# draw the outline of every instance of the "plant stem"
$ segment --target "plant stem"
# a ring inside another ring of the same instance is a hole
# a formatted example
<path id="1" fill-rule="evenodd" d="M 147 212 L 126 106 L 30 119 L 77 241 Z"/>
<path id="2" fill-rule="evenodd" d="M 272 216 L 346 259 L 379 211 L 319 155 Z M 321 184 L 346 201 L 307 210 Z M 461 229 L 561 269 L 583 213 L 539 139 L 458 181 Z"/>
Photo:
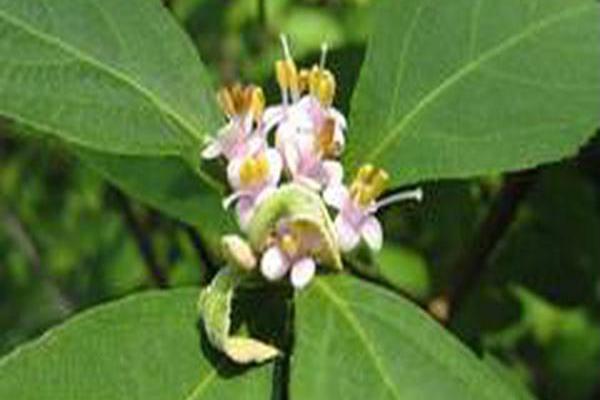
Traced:
<path id="1" fill-rule="evenodd" d="M 480 280 L 489 265 L 489 259 L 500 240 L 506 232 L 516 215 L 518 208 L 535 182 L 538 174 L 538 170 L 529 170 L 517 173 L 510 174 L 506 177 L 501 189 L 491 205 L 487 215 L 481 224 L 472 243 L 459 259 L 453 268 L 454 272 L 452 276 L 456 277 L 451 283 L 447 293 L 439 298 L 446 299 L 449 315 L 441 316 L 450 319 L 459 312 L 467 296 Z"/>
<path id="2" fill-rule="evenodd" d="M 144 261 L 149 277 L 156 286 L 163 289 L 168 287 L 168 280 L 165 273 L 165 269 L 161 266 L 154 250 L 152 240 L 147 234 L 135 214 L 130 202 L 124 194 L 115 189 L 111 189 L 111 193 L 116 201 L 121 211 L 124 220 L 128 228 L 135 240 L 139 251 Z"/>

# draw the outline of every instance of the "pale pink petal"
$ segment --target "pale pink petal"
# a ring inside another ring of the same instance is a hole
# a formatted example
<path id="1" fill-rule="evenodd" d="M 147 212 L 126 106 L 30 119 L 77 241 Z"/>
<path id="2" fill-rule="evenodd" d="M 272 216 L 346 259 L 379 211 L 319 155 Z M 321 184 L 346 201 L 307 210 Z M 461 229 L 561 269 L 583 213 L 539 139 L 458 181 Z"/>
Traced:
<path id="1" fill-rule="evenodd" d="M 349 201 L 349 193 L 347 188 L 341 184 L 337 185 L 333 184 L 335 185 L 328 186 L 323 193 L 323 198 L 326 204 L 339 210 L 343 208 L 346 202 Z"/>
<path id="2" fill-rule="evenodd" d="M 243 196 L 243 192 L 238 191 L 228 196 L 222 201 L 222 205 L 224 209 L 227 209 L 242 196 Z"/>
<path id="3" fill-rule="evenodd" d="M 239 189 L 241 187 L 240 172 L 241 166 L 244 161 L 244 157 L 238 157 L 233 159 L 228 163 L 227 168 L 227 176 L 229 184 L 235 189 Z"/>
<path id="4" fill-rule="evenodd" d="M 360 240 L 360 235 L 352 225 L 345 219 L 343 214 L 341 212 L 336 218 L 334 223 L 336 230 L 338 238 L 338 242 L 341 250 L 347 252 L 355 248 L 359 244 Z"/>
<path id="5" fill-rule="evenodd" d="M 285 110 L 284 106 L 274 106 L 266 108 L 263 114 L 262 121 L 262 129 L 264 134 L 270 132 L 276 125 L 280 124 L 285 117 Z"/>
<path id="6" fill-rule="evenodd" d="M 382 248 L 383 234 L 381 225 L 375 216 L 369 216 L 366 220 L 361 227 L 361 234 L 363 238 L 367 244 L 373 251 L 378 251 Z"/>
<path id="7" fill-rule="evenodd" d="M 239 224 L 242 229 L 245 229 L 248 225 L 254 213 L 255 207 L 255 203 L 253 198 L 249 197 L 239 197 L 239 199 L 236 208 L 237 215 Z"/>
<path id="8" fill-rule="evenodd" d="M 332 107 L 329 108 L 329 113 L 330 117 L 334 119 L 336 126 L 337 126 L 342 130 L 346 130 L 347 128 L 347 123 L 346 119 L 343 114 L 336 109 Z"/>
<path id="9" fill-rule="evenodd" d="M 289 262 L 285 256 L 279 248 L 274 246 L 266 250 L 262 257 L 261 262 L 261 271 L 263 275 L 266 279 L 270 281 L 274 281 L 282 278 L 287 272 L 289 268 Z"/>
<path id="10" fill-rule="evenodd" d="M 341 186 L 343 178 L 343 168 L 340 162 L 328 160 L 324 161 L 322 165 L 326 175 L 326 186 Z"/>
<path id="11" fill-rule="evenodd" d="M 294 176 L 298 173 L 300 166 L 300 156 L 297 148 L 292 140 L 288 140 L 282 144 L 283 155 L 285 160 L 285 164 L 291 175 Z"/>
<path id="12" fill-rule="evenodd" d="M 316 265 L 313 259 L 309 257 L 307 257 L 300 260 L 293 265 L 291 271 L 290 277 L 292 285 L 297 289 L 302 289 L 308 284 L 315 274 L 316 269 Z"/>
<path id="13" fill-rule="evenodd" d="M 211 142 L 203 149 L 201 154 L 202 158 L 207 159 L 213 159 L 219 157 L 222 153 L 222 148 L 220 143 L 216 140 L 211 140 Z"/>
<path id="14" fill-rule="evenodd" d="M 269 176 L 268 183 L 271 185 L 276 185 L 279 181 L 282 172 L 283 166 L 283 161 L 280 154 L 276 149 L 270 148 L 265 151 L 265 155 L 268 161 L 269 169 Z"/>
<path id="15" fill-rule="evenodd" d="M 304 175 L 299 175 L 299 174 L 294 177 L 294 181 L 299 184 L 313 191 L 318 192 L 320 191 L 322 186 L 320 182 L 308 176 Z"/>

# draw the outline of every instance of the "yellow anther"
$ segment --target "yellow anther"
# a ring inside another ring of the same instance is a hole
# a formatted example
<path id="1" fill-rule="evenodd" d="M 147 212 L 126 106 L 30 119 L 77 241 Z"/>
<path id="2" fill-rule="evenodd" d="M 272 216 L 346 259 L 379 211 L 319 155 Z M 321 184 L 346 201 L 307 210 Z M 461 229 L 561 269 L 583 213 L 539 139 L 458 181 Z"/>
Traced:
<path id="1" fill-rule="evenodd" d="M 371 182 L 371 186 L 373 193 L 373 198 L 379 197 L 386 189 L 389 181 L 389 177 L 388 173 L 381 169 L 377 169 L 377 171 L 372 178 Z"/>
<path id="2" fill-rule="evenodd" d="M 335 79 L 332 73 L 328 70 L 324 70 L 320 81 L 317 96 L 323 105 L 331 106 L 332 102 L 335 95 L 336 87 Z"/>
<path id="3" fill-rule="evenodd" d="M 228 88 L 223 88 L 217 92 L 217 100 L 223 111 L 227 116 L 232 117 L 235 113 L 235 106 L 232 98 Z"/>
<path id="4" fill-rule="evenodd" d="M 376 173 L 376 169 L 373 165 L 369 164 L 365 164 L 367 165 L 362 165 L 357 174 L 357 179 L 356 177 L 355 182 L 358 181 L 361 183 L 366 183 L 370 181 L 375 173 Z"/>
<path id="5" fill-rule="evenodd" d="M 288 256 L 293 257 L 298 253 L 299 249 L 299 241 L 291 234 L 286 234 L 281 237 L 280 242 L 280 247 Z"/>
<path id="6" fill-rule="evenodd" d="M 263 90 L 259 87 L 253 87 L 249 108 L 249 110 L 253 116 L 256 121 L 260 120 L 261 117 L 265 108 L 265 98 Z"/>
<path id="7" fill-rule="evenodd" d="M 298 86 L 300 93 L 307 91 L 309 87 L 310 70 L 304 68 L 299 71 L 298 78 Z"/>
<path id="8" fill-rule="evenodd" d="M 339 144 L 334 141 L 335 133 L 335 120 L 332 118 L 327 118 L 324 122 L 322 127 L 317 137 L 316 146 L 316 150 L 321 153 L 325 157 L 337 157 L 340 152 Z"/>
<path id="9" fill-rule="evenodd" d="M 335 77 L 329 70 L 321 68 L 315 65 L 311 70 L 308 77 L 308 84 L 310 93 L 318 99 L 324 105 L 328 106 L 332 104 L 336 89 Z"/>
<path id="10" fill-rule="evenodd" d="M 264 181 L 267 177 L 269 172 L 269 168 L 268 161 L 265 155 L 262 154 L 255 157 L 251 156 L 247 157 L 243 162 L 240 168 L 240 180 L 243 186 L 248 186 L 258 184 Z"/>
<path id="11" fill-rule="evenodd" d="M 289 59 L 276 61 L 275 66 L 276 77 L 281 90 L 285 91 L 288 90 L 295 92 L 299 91 L 299 85 L 298 72 L 295 64 L 293 60 Z"/>
<path id="12" fill-rule="evenodd" d="M 369 204 L 382 194 L 385 190 L 389 179 L 389 175 L 384 170 L 376 168 L 369 164 L 367 164 L 360 168 L 355 179 L 352 184 L 350 189 L 351 195 L 360 205 L 364 206 Z"/>
<path id="13" fill-rule="evenodd" d="M 250 113 L 257 120 L 261 117 L 265 106 L 265 101 L 264 94 L 261 88 L 253 85 L 243 86 L 238 83 L 232 85 L 219 90 L 217 97 L 218 102 L 225 113 L 228 117 L 238 116 L 242 116 Z"/>
<path id="14" fill-rule="evenodd" d="M 288 90 L 289 86 L 287 70 L 286 65 L 286 61 L 282 60 L 278 60 L 275 64 L 275 68 L 276 78 L 279 85 L 282 91 L 284 91 Z"/>

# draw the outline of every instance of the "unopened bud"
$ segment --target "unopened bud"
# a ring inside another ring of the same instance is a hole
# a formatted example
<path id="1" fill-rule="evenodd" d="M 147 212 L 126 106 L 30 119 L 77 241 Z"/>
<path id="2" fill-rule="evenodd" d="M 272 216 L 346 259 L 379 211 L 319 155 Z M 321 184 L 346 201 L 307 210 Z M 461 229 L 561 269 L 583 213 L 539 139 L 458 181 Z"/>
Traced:
<path id="1" fill-rule="evenodd" d="M 249 244 L 238 235 L 226 235 L 221 240 L 224 255 L 229 262 L 234 266 L 246 271 L 251 271 L 256 267 L 257 261 L 255 256 Z"/>

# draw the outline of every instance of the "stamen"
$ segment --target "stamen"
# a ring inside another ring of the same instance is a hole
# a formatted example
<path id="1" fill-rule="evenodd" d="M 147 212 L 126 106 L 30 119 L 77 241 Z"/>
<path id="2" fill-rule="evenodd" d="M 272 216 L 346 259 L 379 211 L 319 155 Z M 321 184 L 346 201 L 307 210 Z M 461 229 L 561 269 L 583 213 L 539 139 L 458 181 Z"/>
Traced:
<path id="1" fill-rule="evenodd" d="M 284 52 L 284 56 L 286 60 L 292 60 L 289 43 L 288 42 L 287 37 L 285 34 L 281 34 L 280 36 L 281 44 L 282 42 L 282 47 Z"/>
<path id="2" fill-rule="evenodd" d="M 280 240 L 280 247 L 288 256 L 293 257 L 298 253 L 299 249 L 299 244 L 297 239 L 293 235 L 288 233 L 284 235 Z"/>
<path id="3" fill-rule="evenodd" d="M 409 200 L 413 200 L 421 202 L 423 198 L 423 190 L 420 188 L 418 188 L 413 190 L 397 193 L 389 196 L 376 203 L 375 209 L 379 209 L 390 205 L 399 202 Z"/>
<path id="4" fill-rule="evenodd" d="M 219 104 L 226 116 L 230 118 L 235 115 L 235 108 L 233 100 L 229 91 L 227 88 L 223 88 L 218 91 L 217 96 L 217 100 Z"/>
<path id="5" fill-rule="evenodd" d="M 326 65 L 326 59 L 328 50 L 328 46 L 326 42 L 322 44 L 321 49 L 320 68 L 320 69 L 324 70 Z"/>

